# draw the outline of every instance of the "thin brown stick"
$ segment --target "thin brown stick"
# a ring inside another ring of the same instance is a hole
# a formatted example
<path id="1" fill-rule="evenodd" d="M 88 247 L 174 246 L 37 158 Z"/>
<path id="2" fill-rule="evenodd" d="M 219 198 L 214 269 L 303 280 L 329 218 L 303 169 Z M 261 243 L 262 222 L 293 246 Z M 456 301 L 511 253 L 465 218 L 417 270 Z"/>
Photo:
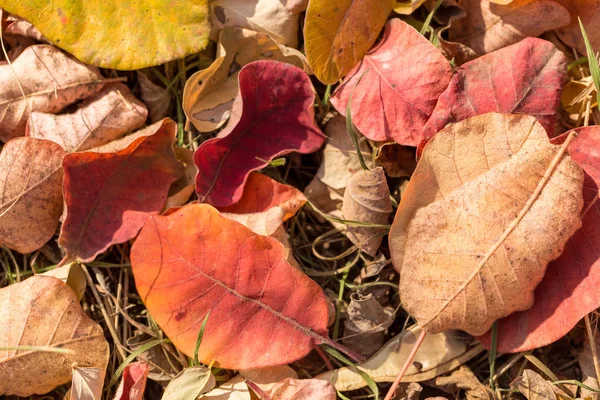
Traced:
<path id="1" fill-rule="evenodd" d="M 586 329 L 587 334 L 592 355 L 594 366 L 596 374 L 596 379 L 600 379 L 600 364 L 597 351 L 595 340 L 595 335 L 592 328 L 589 316 L 587 313 L 584 318 Z"/>
<path id="2" fill-rule="evenodd" d="M 391 400 L 394 396 L 397 389 L 402 379 L 406 373 L 410 366 L 426 335 L 427 335 L 426 331 L 422 330 L 404 364 L 401 370 L 392 385 L 388 391 L 384 400 Z"/>

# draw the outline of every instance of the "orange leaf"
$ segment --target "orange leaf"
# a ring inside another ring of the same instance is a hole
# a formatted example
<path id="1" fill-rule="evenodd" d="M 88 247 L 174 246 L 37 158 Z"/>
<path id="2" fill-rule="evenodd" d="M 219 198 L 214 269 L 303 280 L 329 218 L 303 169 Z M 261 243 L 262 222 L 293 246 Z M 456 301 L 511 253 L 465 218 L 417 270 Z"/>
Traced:
<path id="1" fill-rule="evenodd" d="M 222 369 L 248 369 L 289 363 L 303 357 L 318 343 L 333 343 L 326 337 L 328 313 L 324 293 L 316 283 L 284 261 L 286 251 L 276 239 L 257 235 L 241 224 L 223 217 L 211 206 L 204 204 L 191 204 L 167 216 L 150 216 L 131 249 L 131 261 L 137 289 L 151 315 L 178 348 L 189 356 L 193 355 L 198 333 L 205 316 L 210 313 L 199 352 L 199 360 L 207 364 L 214 359 Z"/>

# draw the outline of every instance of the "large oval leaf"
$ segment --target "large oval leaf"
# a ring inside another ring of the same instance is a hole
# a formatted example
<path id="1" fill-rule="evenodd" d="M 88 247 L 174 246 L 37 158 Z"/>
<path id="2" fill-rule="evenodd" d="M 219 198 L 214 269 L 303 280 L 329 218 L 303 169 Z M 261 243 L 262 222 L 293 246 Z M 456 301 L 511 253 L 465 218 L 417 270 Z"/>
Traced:
<path id="1" fill-rule="evenodd" d="M 207 364 L 214 360 L 224 369 L 248 369 L 289 363 L 303 357 L 318 343 L 326 341 L 328 312 L 324 293 L 318 285 L 286 262 L 285 248 L 275 239 L 257 235 L 241 224 L 223 217 L 211 206 L 204 204 L 191 204 L 167 216 L 150 216 L 131 249 L 131 261 L 137 289 L 149 312 L 177 347 L 188 356 L 193 356 L 199 330 L 206 315 L 210 313 L 199 351 L 199 360 Z"/>
<path id="2" fill-rule="evenodd" d="M 107 68 L 130 70 L 156 65 L 197 52 L 205 48 L 209 40 L 210 26 L 207 0 L 186 0 L 175 3 L 158 0 L 142 0 L 127 2 L 112 0 L 87 0 L 83 1 L 61 0 L 6 0 L 2 2 L 2 9 L 27 19 L 46 37 L 56 45 L 68 51 L 84 62 Z"/>

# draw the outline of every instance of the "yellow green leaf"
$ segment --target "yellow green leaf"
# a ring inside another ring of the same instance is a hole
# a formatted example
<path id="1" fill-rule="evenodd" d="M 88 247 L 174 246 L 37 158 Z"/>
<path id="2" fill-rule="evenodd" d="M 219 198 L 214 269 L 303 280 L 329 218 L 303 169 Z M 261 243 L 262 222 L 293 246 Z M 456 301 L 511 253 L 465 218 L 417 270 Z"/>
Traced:
<path id="1" fill-rule="evenodd" d="M 304 30 L 305 48 L 308 61 L 318 79 L 326 84 L 334 84 L 351 70 L 362 58 L 376 40 L 396 2 L 392 0 L 311 0 L 307 9 Z"/>
<path id="2" fill-rule="evenodd" d="M 46 37 L 55 44 L 85 62 L 102 67 L 126 70 L 132 70 L 159 64 L 197 52 L 205 48 L 209 40 L 210 26 L 208 11 L 208 0 L 187 0 L 179 1 L 175 4 L 161 0 L 136 0 L 129 2 L 110 0 L 1 0 L 0 7 L 4 10 L 27 19 Z"/>
<path id="3" fill-rule="evenodd" d="M 413 12 L 425 2 L 425 0 L 398 0 L 394 7 L 394 11 L 399 14 L 405 15 L 409 15 Z"/>

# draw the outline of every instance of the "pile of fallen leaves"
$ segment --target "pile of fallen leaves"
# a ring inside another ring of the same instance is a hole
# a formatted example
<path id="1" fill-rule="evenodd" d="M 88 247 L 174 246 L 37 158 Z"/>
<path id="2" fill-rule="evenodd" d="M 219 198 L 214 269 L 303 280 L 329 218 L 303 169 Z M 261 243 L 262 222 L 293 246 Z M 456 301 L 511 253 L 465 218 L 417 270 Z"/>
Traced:
<path id="1" fill-rule="evenodd" d="M 600 305 L 600 209 L 596 204 L 600 182 L 600 69 L 594 49 L 600 49 L 600 0 L 233 0 L 158 2 L 0 0 L 0 147 L 0 395 L 80 400 L 113 399 L 327 400 L 342 399 L 600 399 L 600 336 L 596 311 Z"/>

